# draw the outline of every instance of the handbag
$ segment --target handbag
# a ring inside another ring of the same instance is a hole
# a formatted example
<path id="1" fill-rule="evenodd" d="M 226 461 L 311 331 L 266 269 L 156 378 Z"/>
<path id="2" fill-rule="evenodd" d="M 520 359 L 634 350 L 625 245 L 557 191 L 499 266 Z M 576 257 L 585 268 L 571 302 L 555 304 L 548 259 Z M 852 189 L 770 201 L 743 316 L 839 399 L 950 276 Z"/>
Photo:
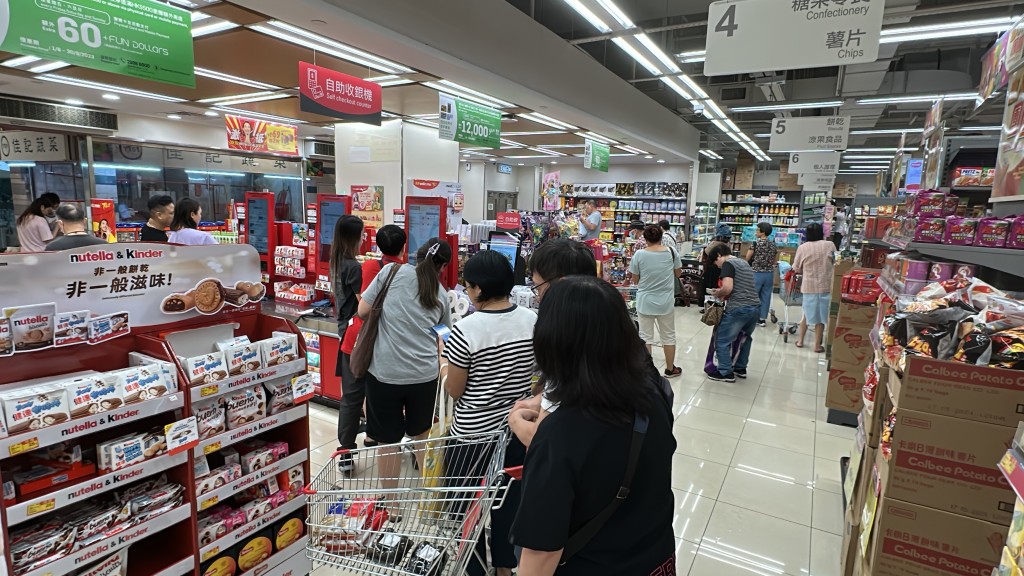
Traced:
<path id="1" fill-rule="evenodd" d="M 711 301 L 707 301 L 705 305 L 701 318 L 702 323 L 709 326 L 716 326 L 720 324 L 725 312 L 725 305 Z"/>
<path id="2" fill-rule="evenodd" d="M 355 378 L 362 378 L 367 374 L 373 357 L 373 352 L 379 329 L 379 325 L 384 303 L 391 284 L 401 264 L 396 263 L 393 267 L 388 276 L 359 332 L 350 359 L 350 368 Z"/>
<path id="3" fill-rule="evenodd" d="M 675 275 L 675 269 L 673 266 L 672 270 L 672 274 L 674 279 L 674 297 L 678 299 L 684 297 L 684 291 L 681 279 L 680 277 Z M 677 258 L 676 251 L 671 247 L 668 248 L 672 256 L 672 260 L 673 264 Z"/>

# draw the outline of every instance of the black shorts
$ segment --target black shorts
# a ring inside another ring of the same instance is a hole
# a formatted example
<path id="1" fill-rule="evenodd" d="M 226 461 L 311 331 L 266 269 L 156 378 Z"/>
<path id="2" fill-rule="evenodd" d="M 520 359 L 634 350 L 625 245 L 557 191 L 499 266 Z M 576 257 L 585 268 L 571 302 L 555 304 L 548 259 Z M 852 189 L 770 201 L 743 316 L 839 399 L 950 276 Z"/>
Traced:
<path id="1" fill-rule="evenodd" d="M 428 432 L 433 423 L 437 389 L 438 385 L 436 380 L 419 384 L 400 385 L 383 383 L 369 372 L 366 376 L 366 396 L 367 436 L 383 444 L 395 444 L 400 442 L 404 436 L 414 437 Z"/>

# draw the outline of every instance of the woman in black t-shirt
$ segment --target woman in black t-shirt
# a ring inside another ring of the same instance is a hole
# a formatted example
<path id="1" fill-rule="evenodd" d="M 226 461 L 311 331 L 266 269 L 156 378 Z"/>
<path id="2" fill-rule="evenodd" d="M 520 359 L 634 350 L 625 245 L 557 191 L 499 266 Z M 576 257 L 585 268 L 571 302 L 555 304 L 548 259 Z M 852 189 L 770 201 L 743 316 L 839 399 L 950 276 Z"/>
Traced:
<path id="1" fill-rule="evenodd" d="M 672 434 L 671 402 L 659 387 L 661 379 L 635 329 L 619 293 L 610 285 L 594 277 L 566 277 L 549 287 L 541 304 L 534 336 L 535 358 L 548 396 L 559 408 L 543 417 L 526 455 L 521 502 L 513 529 L 513 543 L 523 548 L 518 572 L 532 576 L 614 574 L 642 576 L 675 573 L 675 541 L 672 525 L 671 463 L 676 444 Z M 628 495 L 588 541 L 581 542 L 575 555 L 562 557 L 573 536 L 611 505 L 624 482 L 635 424 L 646 419 L 647 425 Z"/>

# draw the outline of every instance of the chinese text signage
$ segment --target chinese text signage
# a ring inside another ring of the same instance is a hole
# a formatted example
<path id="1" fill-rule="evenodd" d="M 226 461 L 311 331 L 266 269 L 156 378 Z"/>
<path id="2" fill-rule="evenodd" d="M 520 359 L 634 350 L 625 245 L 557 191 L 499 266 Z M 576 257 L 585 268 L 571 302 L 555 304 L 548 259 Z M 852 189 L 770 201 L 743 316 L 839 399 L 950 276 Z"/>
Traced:
<path id="1" fill-rule="evenodd" d="M 74 65 L 191 88 L 195 86 L 191 15 L 189 11 L 152 0 L 0 0 L 0 50 L 65 62 Z"/>
<path id="2" fill-rule="evenodd" d="M 299 156 L 297 126 L 272 123 L 261 120 L 229 115 L 225 115 L 225 120 L 229 149 L 252 152 L 275 153 Z"/>
<path id="3" fill-rule="evenodd" d="M 833 175 L 838 172 L 840 161 L 840 152 L 796 152 L 790 154 L 790 159 L 788 167 L 788 172 L 796 174 L 826 174 Z"/>
<path id="4" fill-rule="evenodd" d="M 305 80 L 299 84 L 301 111 L 379 126 L 381 124 L 382 94 L 380 85 L 338 72 L 304 62 L 299 62 L 299 78 Z"/>
<path id="5" fill-rule="evenodd" d="M 845 65 L 874 62 L 877 58 L 885 0 L 724 0 L 710 4 L 709 11 L 704 75 L 711 76 L 777 70 Z"/>
<path id="6" fill-rule="evenodd" d="M 498 110 L 449 96 L 445 94 L 439 94 L 439 138 L 447 140 L 452 140 L 476 146 L 500 149 L 500 138 L 501 114 Z"/>
<path id="7" fill-rule="evenodd" d="M 769 150 L 773 152 L 795 152 L 845 150 L 848 146 L 850 117 L 840 116 L 831 117 L 783 118 L 777 118 L 773 120 L 772 125 Z"/>
<path id="8" fill-rule="evenodd" d="M 610 150 L 609 145 L 590 140 L 585 140 L 584 168 L 593 169 L 604 172 L 608 172 Z"/>
<path id="9" fill-rule="evenodd" d="M 20 131 L 5 131 L 0 134 L 0 160 L 8 162 L 17 161 L 64 161 L 68 160 L 67 147 L 67 139 L 64 135 L 42 132 Z"/>

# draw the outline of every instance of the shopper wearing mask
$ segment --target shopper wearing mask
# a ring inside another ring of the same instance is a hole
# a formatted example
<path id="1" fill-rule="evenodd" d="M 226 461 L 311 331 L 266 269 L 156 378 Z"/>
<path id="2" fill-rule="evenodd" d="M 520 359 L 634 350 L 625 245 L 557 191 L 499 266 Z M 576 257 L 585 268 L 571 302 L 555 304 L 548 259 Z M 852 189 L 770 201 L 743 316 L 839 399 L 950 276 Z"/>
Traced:
<path id="1" fill-rule="evenodd" d="M 144 242 L 168 242 L 168 236 L 165 230 L 172 222 L 175 208 L 173 198 L 168 195 L 158 195 L 150 198 L 147 205 L 149 213 L 149 217 L 140 234 L 140 240 Z"/>
<path id="2" fill-rule="evenodd" d="M 53 201 L 49 194 L 45 194 L 33 201 L 17 219 L 16 224 L 18 237 L 22 252 L 39 252 L 44 251 L 48 243 L 52 241 L 54 237 L 47 219 L 55 217 L 55 211 L 58 204 Z"/>
<path id="3" fill-rule="evenodd" d="M 450 309 L 446 292 L 439 279 L 452 258 L 452 250 L 447 243 L 432 237 L 420 247 L 416 254 L 417 266 L 397 263 L 386 265 L 362 295 L 358 308 L 359 317 L 366 319 L 376 300 L 394 270 L 394 275 L 384 301 L 371 362 L 366 377 L 367 435 L 382 444 L 397 445 L 405 435 L 417 440 L 426 439 L 433 421 L 439 371 L 437 335 L 433 328 L 440 324 L 451 326 Z M 382 488 L 396 488 L 400 469 L 400 447 L 383 448 L 378 457 L 379 474 Z M 417 459 L 422 470 L 423 451 L 417 451 Z"/>
<path id="4" fill-rule="evenodd" d="M 64 250 L 86 246 L 107 244 L 106 240 L 99 238 L 88 232 L 86 217 L 82 209 L 73 204 L 63 204 L 57 210 L 58 226 L 62 234 L 46 246 L 45 251 L 55 251 Z"/>
<path id="5" fill-rule="evenodd" d="M 664 351 L 666 365 L 665 377 L 673 377 L 681 375 L 681 368 L 674 364 L 676 347 L 674 302 L 675 298 L 675 285 L 681 270 L 681 261 L 673 249 L 662 244 L 664 235 L 661 227 L 652 225 L 645 228 L 643 234 L 647 244 L 646 248 L 635 253 L 630 262 L 630 270 L 633 282 L 638 286 L 636 298 L 640 337 L 645 343 L 649 354 L 654 344 L 660 343 Z M 654 337 L 657 326 L 658 338 Z"/>
<path id="6" fill-rule="evenodd" d="M 522 498 L 513 529 L 513 542 L 522 549 L 518 572 L 524 576 L 623 575 L 675 574 L 671 477 L 672 459 L 676 446 L 672 431 L 671 404 L 659 390 L 661 379 L 636 332 L 619 292 L 608 283 L 594 277 L 572 276 L 553 284 L 541 304 L 533 340 L 536 362 L 545 385 L 560 408 L 542 419 L 528 451 L 523 469 Z M 592 536 L 580 538 L 581 530 L 608 509 L 611 515 L 593 525 Z M 629 485 L 628 496 L 619 500 L 616 495 L 623 484 Z"/>
<path id="7" fill-rule="evenodd" d="M 44 216 L 49 226 L 52 233 L 55 237 L 59 236 L 61 233 L 59 226 L 59 220 L 56 214 L 56 210 L 61 206 L 62 200 L 58 194 L 52 192 L 48 192 L 41 195 L 40 198 L 45 200 L 53 206 L 54 212 L 52 216 Z"/>
<path id="8" fill-rule="evenodd" d="M 757 223 L 756 240 L 747 251 L 746 257 L 754 273 L 755 285 L 760 301 L 758 326 L 765 327 L 771 304 L 772 295 L 774 290 L 775 271 L 778 259 L 778 250 L 776 245 L 771 239 L 773 229 L 771 224 L 766 222 Z"/>
<path id="9" fill-rule="evenodd" d="M 721 287 L 711 293 L 718 298 L 726 301 L 725 313 L 715 332 L 715 347 L 717 363 L 717 370 L 707 375 L 713 381 L 735 382 L 736 377 L 746 378 L 749 357 L 760 308 L 760 300 L 756 291 L 753 271 L 747 261 L 734 257 L 729 246 L 724 244 L 713 248 L 709 254 L 721 271 L 720 278 Z M 740 347 L 734 366 L 733 359 L 733 344 L 742 333 L 746 335 Z"/>
<path id="10" fill-rule="evenodd" d="M 711 251 L 718 246 L 723 245 L 729 245 L 732 240 L 732 232 L 730 226 L 724 223 L 719 223 L 716 228 L 715 237 L 704 248 L 702 252 L 702 260 L 703 280 L 701 294 L 702 303 L 707 297 L 707 290 L 718 288 L 718 282 L 721 271 L 715 263 L 714 259 L 710 257 Z"/>
<path id="11" fill-rule="evenodd" d="M 354 215 L 342 215 L 335 224 L 330 256 L 330 274 L 339 332 L 342 342 L 348 335 L 348 331 L 352 329 L 362 288 L 362 268 L 356 258 L 359 252 L 363 237 L 363 221 Z M 349 367 L 350 352 L 346 353 L 339 346 L 336 373 L 341 379 L 342 396 L 339 408 L 338 425 L 339 449 L 355 449 L 364 393 Z M 339 472 L 351 472 L 354 468 L 351 454 L 346 453 L 338 457 Z"/>
<path id="12" fill-rule="evenodd" d="M 646 226 L 641 220 L 635 218 L 630 221 L 630 228 L 629 237 L 633 240 L 632 244 L 634 253 L 644 249 L 647 245 L 645 238 L 644 240 L 643 232 Z"/>
<path id="13" fill-rule="evenodd" d="M 796 344 L 801 349 L 804 345 L 804 339 L 809 325 L 814 326 L 815 338 L 815 352 L 820 353 L 824 352 L 823 342 L 824 328 L 828 321 L 831 296 L 831 287 L 834 271 L 835 243 L 824 239 L 822 224 L 812 223 L 806 228 L 806 240 L 797 250 L 793 264 L 794 273 L 803 275 L 801 286 L 803 317 L 800 323 Z"/>
<path id="14" fill-rule="evenodd" d="M 472 478 L 465 486 L 482 480 L 490 455 L 484 451 L 494 448 L 480 442 L 480 435 L 496 432 L 504 426 L 506 417 L 514 404 L 530 396 L 533 371 L 533 331 L 537 316 L 534 312 L 509 303 L 509 295 L 514 285 L 513 271 L 506 258 L 497 252 L 482 251 L 470 258 L 464 266 L 466 289 L 477 311 L 455 325 L 441 355 L 440 374 L 445 390 L 455 401 L 451 433 L 453 437 L 446 447 L 445 478 Z M 491 512 L 490 548 L 492 564 L 498 576 L 510 576 L 516 565 L 516 558 L 508 537 L 520 498 L 520 483 L 514 482 L 509 486 L 503 507 Z M 522 466 L 526 449 L 516 438 L 512 438 L 505 454 L 504 467 Z M 483 576 L 488 571 L 473 557 L 467 571 L 470 576 Z M 477 546 L 478 558 L 487 558 L 485 538 L 482 534 Z M 459 440 L 468 437 L 466 443 Z"/>
<path id="15" fill-rule="evenodd" d="M 679 249 L 677 241 L 671 227 L 671 223 L 667 219 L 663 219 L 658 222 L 658 225 L 663 229 L 663 235 L 662 244 L 673 249 L 678 255 Z"/>
<path id="16" fill-rule="evenodd" d="M 596 208 L 596 204 L 594 200 L 587 200 L 583 205 L 583 211 L 579 219 L 580 229 L 580 236 L 582 241 L 593 240 L 598 239 L 601 231 L 602 217 L 601 213 Z"/>
<path id="17" fill-rule="evenodd" d="M 171 232 L 168 236 L 168 242 L 176 244 L 189 245 L 214 245 L 219 243 L 207 232 L 198 230 L 198 224 L 201 220 L 202 214 L 202 208 L 198 202 L 191 198 L 184 198 L 176 204 L 172 221 L 170 225 Z"/>

